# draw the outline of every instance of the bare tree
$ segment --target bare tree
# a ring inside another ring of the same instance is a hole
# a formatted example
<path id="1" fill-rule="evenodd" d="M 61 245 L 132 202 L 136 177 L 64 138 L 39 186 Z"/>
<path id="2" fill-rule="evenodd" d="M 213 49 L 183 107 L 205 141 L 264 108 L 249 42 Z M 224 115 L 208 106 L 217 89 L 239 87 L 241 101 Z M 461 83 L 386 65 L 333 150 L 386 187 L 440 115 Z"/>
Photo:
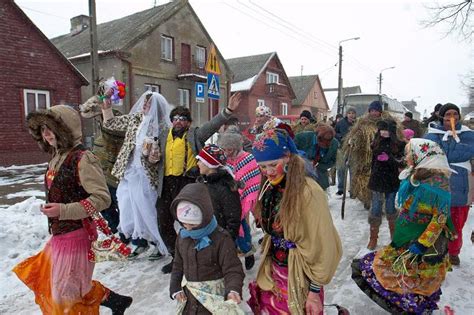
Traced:
<path id="1" fill-rule="evenodd" d="M 448 26 L 448 29 L 445 35 L 446 36 L 453 33 L 457 33 L 464 40 L 471 42 L 474 34 L 474 26 L 472 22 L 472 16 L 474 13 L 474 9 L 472 6 L 472 0 L 466 0 L 462 1 L 458 0 L 456 2 L 449 4 L 436 4 L 431 6 L 427 6 L 430 15 L 430 19 L 421 23 L 427 27 L 432 27 L 444 24 Z"/>

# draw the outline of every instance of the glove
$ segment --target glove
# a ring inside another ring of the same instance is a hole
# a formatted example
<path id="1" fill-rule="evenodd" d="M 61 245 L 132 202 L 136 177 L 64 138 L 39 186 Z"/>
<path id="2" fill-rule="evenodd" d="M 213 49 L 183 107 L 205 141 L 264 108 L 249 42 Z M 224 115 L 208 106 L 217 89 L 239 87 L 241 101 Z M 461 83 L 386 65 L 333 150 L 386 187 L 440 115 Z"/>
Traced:
<path id="1" fill-rule="evenodd" d="M 377 156 L 377 160 L 380 161 L 387 161 L 389 159 L 389 155 L 388 157 L 387 153 L 383 152 Z"/>
<path id="2" fill-rule="evenodd" d="M 409 251 L 414 254 L 417 255 L 421 255 L 425 253 L 427 249 L 427 247 L 426 247 L 421 244 L 417 242 L 413 243 L 409 246 Z"/>

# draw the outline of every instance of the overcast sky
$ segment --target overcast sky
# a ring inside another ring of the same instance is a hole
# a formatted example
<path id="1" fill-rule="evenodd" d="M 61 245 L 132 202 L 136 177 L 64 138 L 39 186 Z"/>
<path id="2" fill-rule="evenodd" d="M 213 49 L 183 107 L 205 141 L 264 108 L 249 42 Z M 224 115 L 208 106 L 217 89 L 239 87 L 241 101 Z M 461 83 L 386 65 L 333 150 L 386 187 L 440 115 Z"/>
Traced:
<path id="1" fill-rule="evenodd" d="M 445 27 L 423 28 L 420 23 L 428 18 L 426 5 L 435 3 L 431 1 L 383 1 L 261 0 L 189 0 L 204 25 L 225 58 L 245 56 L 276 51 L 288 76 L 319 74 L 324 88 L 337 88 L 338 41 L 354 37 L 361 39 L 342 43 L 344 55 L 343 70 L 344 86 L 360 85 L 364 93 L 374 93 L 378 91 L 377 77 L 382 69 L 394 66 L 396 68 L 383 71 L 382 92 L 400 100 L 414 100 L 418 102 L 421 114 L 426 107 L 429 113 L 436 103 L 450 102 L 461 105 L 467 105 L 467 92 L 460 81 L 468 82 L 468 74 L 474 70 L 474 51 L 472 43 L 462 42 L 455 36 L 444 37 Z M 70 32 L 70 17 L 88 13 L 88 0 L 14 0 L 49 38 Z M 164 0 L 97 0 L 97 23 L 109 21 L 168 2 Z M 325 93 L 331 106 L 337 94 L 329 92 Z"/>

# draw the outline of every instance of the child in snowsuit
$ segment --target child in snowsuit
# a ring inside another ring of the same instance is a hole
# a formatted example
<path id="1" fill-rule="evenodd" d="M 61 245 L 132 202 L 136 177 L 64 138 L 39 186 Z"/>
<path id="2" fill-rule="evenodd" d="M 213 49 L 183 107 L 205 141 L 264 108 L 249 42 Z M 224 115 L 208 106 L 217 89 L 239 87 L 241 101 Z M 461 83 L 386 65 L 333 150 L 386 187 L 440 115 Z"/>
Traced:
<path id="1" fill-rule="evenodd" d="M 179 303 L 177 314 L 244 314 L 236 303 L 240 303 L 241 299 L 244 274 L 233 240 L 229 233 L 217 224 L 207 186 L 201 183 L 195 183 L 185 186 L 171 204 L 172 213 L 182 226 L 176 241 L 176 248 L 170 282 L 170 295 L 172 299 L 177 299 Z"/>

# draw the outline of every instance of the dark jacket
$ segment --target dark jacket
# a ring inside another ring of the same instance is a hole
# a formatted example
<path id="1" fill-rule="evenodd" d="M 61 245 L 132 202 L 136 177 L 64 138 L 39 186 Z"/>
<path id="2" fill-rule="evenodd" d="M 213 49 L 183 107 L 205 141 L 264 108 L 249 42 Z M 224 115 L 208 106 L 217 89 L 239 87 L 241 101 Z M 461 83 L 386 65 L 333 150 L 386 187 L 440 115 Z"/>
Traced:
<path id="1" fill-rule="evenodd" d="M 184 275 L 188 281 L 208 281 L 224 278 L 225 294 L 224 299 L 230 291 L 238 292 L 242 297 L 242 291 L 244 276 L 242 265 L 238 257 L 234 242 L 229 233 L 221 227 L 217 227 L 209 236 L 212 242 L 211 245 L 199 251 L 195 249 L 195 241 L 190 238 L 182 238 L 178 236 L 176 243 L 176 249 L 170 281 L 170 295 L 183 290 L 187 296 L 187 300 L 184 314 L 211 314 L 204 306 L 197 301 L 194 297 L 186 288 L 182 288 L 181 282 Z M 203 222 L 197 229 L 204 227 L 210 223 L 214 212 L 212 206 L 212 202 L 206 185 L 199 183 L 186 185 L 174 200 L 171 206 L 171 212 L 176 217 L 176 210 L 179 202 L 185 200 L 197 204 L 203 212 Z"/>
<path id="2" fill-rule="evenodd" d="M 336 138 L 342 146 L 342 142 L 345 136 L 348 132 L 351 127 L 353 126 L 353 122 L 349 122 L 348 118 L 346 117 L 345 117 L 339 121 L 335 126 Z"/>
<path id="3" fill-rule="evenodd" d="M 403 121 L 402 124 L 404 129 L 410 129 L 414 131 L 414 138 L 419 138 L 423 137 L 424 133 L 424 130 L 422 126 L 419 121 L 413 119 L 409 121 Z"/>
<path id="4" fill-rule="evenodd" d="M 330 143 L 329 147 L 324 151 L 327 151 L 323 154 L 320 147 L 316 144 L 316 155 L 317 163 L 315 168 L 317 176 L 317 181 L 321 188 L 325 190 L 329 187 L 329 179 L 328 170 L 335 165 L 336 161 L 337 151 L 339 146 L 339 142 L 334 138 L 333 138 Z"/>
<path id="5" fill-rule="evenodd" d="M 231 175 L 224 170 L 218 170 L 218 172 L 213 174 L 199 176 L 197 181 L 207 185 L 212 202 L 215 216 L 219 225 L 228 231 L 233 238 L 236 239 L 238 235 L 241 222 L 241 211 L 242 213 L 240 197 L 238 190 L 237 182 L 233 179 Z"/>
<path id="6" fill-rule="evenodd" d="M 375 141 L 374 141 L 372 149 L 372 156 L 371 173 L 368 185 L 369 189 L 374 191 L 387 193 L 390 192 L 395 192 L 399 189 L 400 181 L 398 177 L 399 173 L 399 168 L 401 168 L 403 163 L 404 147 L 405 143 L 398 140 L 395 146 L 395 150 L 392 149 L 390 144 L 391 142 L 390 138 L 381 138 L 379 145 L 374 145 Z M 384 152 L 389 156 L 388 161 L 379 161 L 377 157 Z"/>

